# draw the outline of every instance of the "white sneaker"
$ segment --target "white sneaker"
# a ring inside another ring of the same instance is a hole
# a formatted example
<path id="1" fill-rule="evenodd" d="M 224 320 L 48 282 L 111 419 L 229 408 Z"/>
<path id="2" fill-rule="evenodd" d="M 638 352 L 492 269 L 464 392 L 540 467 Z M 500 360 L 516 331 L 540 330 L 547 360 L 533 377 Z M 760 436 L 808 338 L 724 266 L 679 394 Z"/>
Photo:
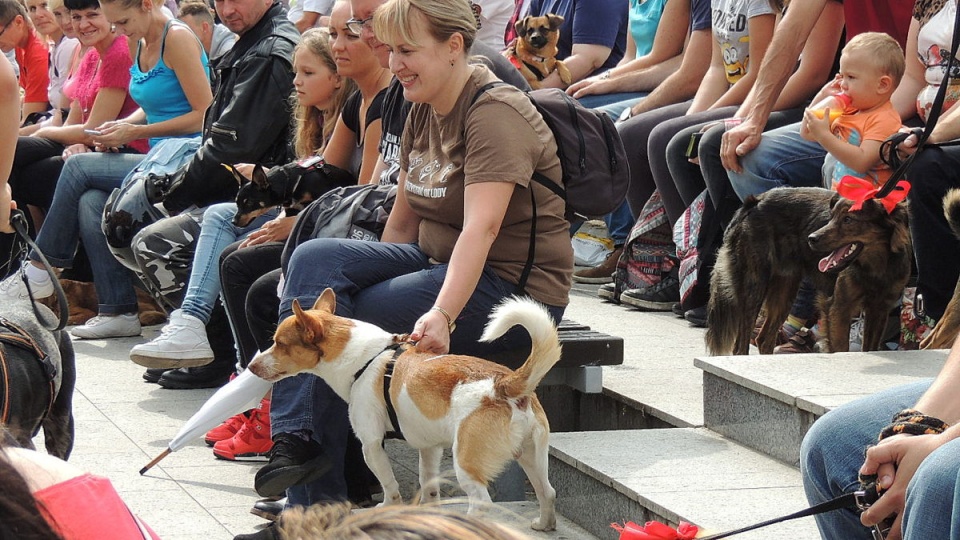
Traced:
<path id="1" fill-rule="evenodd" d="M 52 281 L 48 279 L 40 283 L 30 282 L 28 292 L 26 275 L 22 269 L 0 282 L 0 302 L 22 302 L 30 299 L 30 291 L 34 299 L 39 299 L 48 297 L 54 294 L 54 287 Z"/>
<path id="2" fill-rule="evenodd" d="M 209 344 L 204 322 L 178 309 L 171 313 L 168 324 L 161 330 L 161 334 L 150 342 L 138 345 L 131 349 L 130 358 L 134 363 L 149 368 L 179 368 L 205 366 L 213 361 L 214 354 Z"/>
<path id="3" fill-rule="evenodd" d="M 140 335 L 141 331 L 141 326 L 137 314 L 122 314 L 120 315 L 98 315 L 88 320 L 85 325 L 76 327 L 71 330 L 71 335 L 76 338 L 81 339 L 102 339 L 133 336 Z"/>

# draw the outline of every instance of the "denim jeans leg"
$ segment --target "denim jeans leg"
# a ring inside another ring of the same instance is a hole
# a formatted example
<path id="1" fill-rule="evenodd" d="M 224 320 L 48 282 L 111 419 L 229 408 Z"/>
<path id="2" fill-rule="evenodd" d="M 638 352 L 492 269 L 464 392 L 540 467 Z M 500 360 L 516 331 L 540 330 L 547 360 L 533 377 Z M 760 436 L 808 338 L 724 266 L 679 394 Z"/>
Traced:
<path id="1" fill-rule="evenodd" d="M 613 241 L 615 247 L 620 247 L 624 245 L 635 220 L 633 214 L 629 205 L 625 199 L 617 209 L 604 217 L 604 220 L 607 226 L 609 235 Z"/>
<path id="2" fill-rule="evenodd" d="M 131 154 L 82 153 L 72 156 L 65 161 L 54 195 L 53 201 L 36 240 L 38 247 L 53 265 L 62 268 L 71 267 L 79 238 L 80 227 L 78 215 L 79 201 L 82 194 L 89 190 L 100 190 L 109 195 L 114 188 L 118 188 L 126 175 L 142 161 L 143 155 Z"/>
<path id="3" fill-rule="evenodd" d="M 182 312 L 191 314 L 205 323 L 208 322 L 216 300 L 220 293 L 220 274 L 219 257 L 221 252 L 232 243 L 248 235 L 276 216 L 278 212 L 275 208 L 258 217 L 242 228 L 232 224 L 237 211 L 236 203 L 222 203 L 209 206 L 204 213 L 185 297 L 181 305 Z"/>
<path id="4" fill-rule="evenodd" d="M 89 258 L 99 303 L 99 313 L 105 315 L 137 313 L 138 307 L 135 289 L 135 275 L 115 258 L 110 251 L 101 227 L 103 211 L 108 195 L 105 191 L 89 190 L 81 196 L 79 203 L 79 225 L 81 238 Z"/>
<path id="5" fill-rule="evenodd" d="M 929 388 L 931 381 L 927 380 L 896 387 L 877 394 L 856 400 L 831 411 L 815 422 L 802 441 L 800 463 L 803 482 L 808 501 L 812 505 L 824 502 L 859 488 L 858 471 L 863 462 L 865 449 L 875 443 L 879 432 L 889 424 L 894 414 L 906 408 L 913 407 L 921 395 Z M 851 509 L 845 509 L 815 516 L 822 538 L 851 540 L 872 538 L 870 531 L 860 523 L 859 513 Z M 950 536 L 930 536 L 924 538 L 947 538 Z"/>
<path id="6" fill-rule="evenodd" d="M 783 186 L 802 187 L 820 187 L 822 183 L 822 174 L 821 170 L 826 152 L 818 143 L 803 139 L 799 133 L 799 122 L 764 133 L 760 145 L 747 155 L 740 158 L 742 172 L 728 172 L 732 186 L 741 200 L 750 195 L 758 195 L 774 188 Z"/>
<path id="7" fill-rule="evenodd" d="M 918 540 L 940 538 L 960 538 L 960 459 L 960 440 L 955 439 L 938 448 L 923 461 L 908 486 L 903 520 L 901 528 L 904 540 Z"/>

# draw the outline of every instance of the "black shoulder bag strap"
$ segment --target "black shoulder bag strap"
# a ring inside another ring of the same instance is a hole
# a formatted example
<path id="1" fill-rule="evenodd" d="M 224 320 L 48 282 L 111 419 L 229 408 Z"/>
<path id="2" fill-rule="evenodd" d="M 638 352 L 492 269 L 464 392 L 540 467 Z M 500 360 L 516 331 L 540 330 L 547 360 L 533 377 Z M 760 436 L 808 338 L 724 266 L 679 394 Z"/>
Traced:
<path id="1" fill-rule="evenodd" d="M 926 122 L 922 131 L 916 130 L 905 133 L 899 133 L 886 140 L 881 147 L 881 159 L 895 170 L 891 176 L 875 195 L 876 199 L 882 199 L 894 190 L 899 180 L 903 179 L 906 173 L 932 132 L 943 111 L 943 106 L 947 89 L 956 60 L 956 54 L 960 45 L 960 10 L 958 8 L 955 19 L 949 60 Z M 905 159 L 901 161 L 897 155 L 897 148 L 909 135 L 917 135 L 918 139 L 914 152 Z M 960 144 L 960 142 L 940 143 L 936 146 L 948 146 Z"/>

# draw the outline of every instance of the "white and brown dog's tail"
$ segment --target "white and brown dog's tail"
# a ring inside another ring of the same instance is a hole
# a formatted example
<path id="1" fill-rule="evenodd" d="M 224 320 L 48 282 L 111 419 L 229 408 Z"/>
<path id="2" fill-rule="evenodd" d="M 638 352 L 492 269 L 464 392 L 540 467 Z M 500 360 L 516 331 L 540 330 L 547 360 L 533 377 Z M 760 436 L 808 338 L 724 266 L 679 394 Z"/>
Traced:
<path id="1" fill-rule="evenodd" d="M 552 318 L 544 307 L 535 301 L 527 298 L 511 297 L 495 308 L 480 340 L 488 343 L 502 336 L 515 325 L 523 326 L 531 336 L 532 350 L 524 364 L 510 375 L 502 378 L 496 384 L 498 392 L 505 397 L 512 398 L 533 394 L 537 386 L 549 371 L 560 359 L 561 351 L 557 330 Z"/>

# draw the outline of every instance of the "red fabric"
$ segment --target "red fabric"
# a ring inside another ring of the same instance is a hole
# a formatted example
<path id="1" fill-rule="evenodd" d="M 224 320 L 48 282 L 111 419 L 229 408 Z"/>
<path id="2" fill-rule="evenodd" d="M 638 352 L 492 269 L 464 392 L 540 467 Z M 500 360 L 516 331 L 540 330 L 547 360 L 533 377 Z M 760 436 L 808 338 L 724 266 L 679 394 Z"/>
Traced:
<path id="1" fill-rule="evenodd" d="M 902 47 L 906 49 L 906 38 L 912 18 L 914 0 L 843 0 L 846 26 L 846 37 L 848 41 L 858 34 L 870 31 L 887 33 L 896 39 Z"/>
<path id="2" fill-rule="evenodd" d="M 850 208 L 850 212 L 861 210 L 864 201 L 874 198 L 879 190 L 873 183 L 867 180 L 850 176 L 844 176 L 835 188 L 840 195 L 855 202 Z M 897 204 L 906 198 L 911 186 L 906 180 L 900 180 L 895 188 L 886 196 L 879 201 L 890 214 Z"/>
<path id="3" fill-rule="evenodd" d="M 137 540 L 144 537 L 132 513 L 117 493 L 108 479 L 90 474 L 85 474 L 33 493 L 40 509 L 48 523 L 66 540 Z M 144 524 L 143 525 L 151 540 L 159 540 L 158 536 Z"/>
<path id="4" fill-rule="evenodd" d="M 26 48 L 15 47 L 15 56 L 20 69 L 19 83 L 24 92 L 24 102 L 31 103 L 44 103 L 48 101 L 49 71 L 49 51 L 47 45 L 40 37 L 36 31 L 31 29 Z"/>
<path id="5" fill-rule="evenodd" d="M 650 521 L 641 526 L 631 521 L 623 525 L 614 523 L 610 526 L 620 533 L 619 540 L 693 540 L 699 531 L 698 527 L 689 523 L 681 522 L 677 529 L 656 521 Z"/>

